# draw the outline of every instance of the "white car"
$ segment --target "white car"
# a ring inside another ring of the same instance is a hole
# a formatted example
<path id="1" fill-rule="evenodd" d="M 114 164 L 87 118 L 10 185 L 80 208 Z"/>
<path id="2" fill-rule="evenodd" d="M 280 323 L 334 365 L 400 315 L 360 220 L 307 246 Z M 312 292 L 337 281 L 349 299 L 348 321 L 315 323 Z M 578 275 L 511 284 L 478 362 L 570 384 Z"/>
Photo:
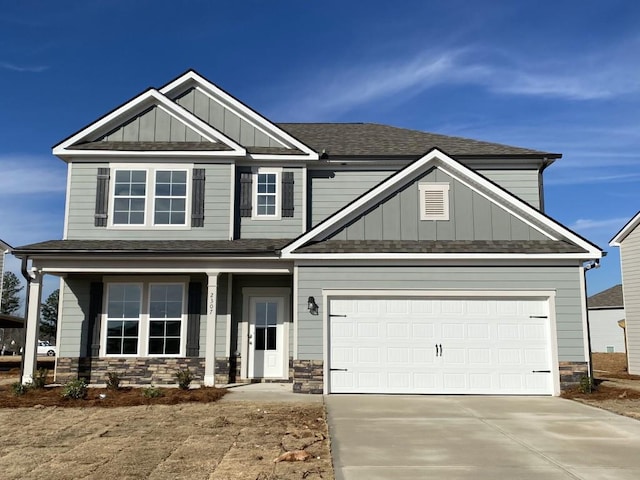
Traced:
<path id="1" fill-rule="evenodd" d="M 56 346 L 50 345 L 49 341 L 38 341 L 37 354 L 40 355 L 52 356 L 56 356 L 57 352 Z"/>

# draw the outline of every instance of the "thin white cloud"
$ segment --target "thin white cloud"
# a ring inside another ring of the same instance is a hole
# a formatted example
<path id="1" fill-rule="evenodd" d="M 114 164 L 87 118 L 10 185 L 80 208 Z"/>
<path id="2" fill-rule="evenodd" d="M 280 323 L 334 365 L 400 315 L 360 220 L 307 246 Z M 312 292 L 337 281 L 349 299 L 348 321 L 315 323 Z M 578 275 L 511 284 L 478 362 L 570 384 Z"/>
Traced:
<path id="1" fill-rule="evenodd" d="M 0 61 L 0 68 L 7 70 L 18 72 L 40 73 L 50 68 L 49 66 L 41 65 L 19 65 L 12 63 Z"/>
<path id="2" fill-rule="evenodd" d="M 0 197 L 21 194 L 55 193 L 64 192 L 66 187 L 66 168 L 62 162 L 52 157 L 25 155 L 21 154 L 15 155 L 5 154 L 0 156 Z"/>
<path id="3" fill-rule="evenodd" d="M 300 119 L 332 119 L 349 110 L 381 100 L 400 96 L 405 99 L 439 85 L 474 85 L 498 94 L 558 98 L 569 100 L 588 100 L 605 99 L 640 91 L 640 64 L 632 60 L 639 46 L 635 40 L 632 45 L 623 45 L 585 57 L 576 54 L 569 60 L 550 61 L 546 58 L 520 60 L 515 55 L 489 49 L 475 48 L 462 48 L 438 51 L 428 51 L 389 62 L 350 64 L 347 68 L 336 65 L 329 71 L 315 75 L 313 80 L 305 80 L 304 90 L 291 99 L 291 105 L 283 108 L 275 107 L 276 116 L 296 116 Z"/>
<path id="4" fill-rule="evenodd" d="M 571 229 L 582 232 L 590 231 L 588 232 L 599 231 L 614 231 L 622 227 L 630 219 L 626 217 L 617 217 L 619 218 L 599 219 L 601 220 L 589 219 L 577 219 L 570 227 Z"/>
<path id="5" fill-rule="evenodd" d="M 601 171 L 612 171 L 605 164 L 601 170 L 581 171 L 577 169 L 572 173 L 561 175 L 548 174 L 545 178 L 545 186 L 579 185 L 588 184 L 633 183 L 640 181 L 640 173 L 626 173 L 622 172 L 614 174 L 603 175 Z"/>

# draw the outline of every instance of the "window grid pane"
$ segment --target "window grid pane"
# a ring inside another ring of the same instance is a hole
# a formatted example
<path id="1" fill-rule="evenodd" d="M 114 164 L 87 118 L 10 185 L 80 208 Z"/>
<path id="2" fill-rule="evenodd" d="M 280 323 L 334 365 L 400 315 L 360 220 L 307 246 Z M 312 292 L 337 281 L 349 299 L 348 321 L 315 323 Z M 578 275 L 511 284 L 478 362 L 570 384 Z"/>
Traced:
<path id="1" fill-rule="evenodd" d="M 257 212 L 258 216 L 276 216 L 277 174 L 273 173 L 263 173 L 257 175 L 257 200 L 256 198 Z"/>
<path id="2" fill-rule="evenodd" d="M 163 355 L 180 354 L 180 349 L 181 331 L 183 308 L 183 284 L 152 284 L 149 289 L 149 354 L 158 355 Z"/>
<path id="3" fill-rule="evenodd" d="M 156 171 L 155 192 L 154 224 L 167 225 L 186 225 L 186 213 L 187 171 Z"/>
<path id="4" fill-rule="evenodd" d="M 106 354 L 127 355 L 136 355 L 138 351 L 139 323 L 141 306 L 141 287 L 137 284 L 111 284 L 108 289 L 107 308 L 107 327 Z"/>
<path id="5" fill-rule="evenodd" d="M 146 199 L 146 171 L 142 170 L 117 170 L 115 177 L 113 224 L 135 225 L 144 224 L 144 218 Z"/>

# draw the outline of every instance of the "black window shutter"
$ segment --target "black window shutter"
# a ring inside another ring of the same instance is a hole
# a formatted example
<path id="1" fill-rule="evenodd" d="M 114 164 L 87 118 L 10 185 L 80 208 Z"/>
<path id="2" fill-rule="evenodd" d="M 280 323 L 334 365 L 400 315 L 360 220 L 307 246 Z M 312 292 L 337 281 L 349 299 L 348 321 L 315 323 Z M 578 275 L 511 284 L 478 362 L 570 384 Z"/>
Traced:
<path id="1" fill-rule="evenodd" d="M 187 357 L 198 357 L 200 348 L 199 342 L 200 336 L 201 299 L 202 291 L 202 284 L 199 282 L 189 282 L 188 299 L 187 322 L 187 336 L 186 340 L 187 348 Z"/>
<path id="2" fill-rule="evenodd" d="M 293 217 L 294 213 L 294 179 L 293 172 L 283 172 L 282 179 L 282 217 Z"/>
<path id="3" fill-rule="evenodd" d="M 98 357 L 100 350 L 100 343 L 101 321 L 103 298 L 103 283 L 99 282 L 90 282 L 88 326 L 87 344 L 86 357 Z"/>
<path id="4" fill-rule="evenodd" d="M 110 173 L 109 168 L 98 168 L 97 182 L 94 225 L 97 227 L 106 227 L 107 223 L 108 197 L 109 191 L 109 177 Z"/>
<path id="5" fill-rule="evenodd" d="M 240 175 L 240 217 L 251 217 L 252 213 L 252 173 L 248 172 L 241 172 Z"/>
<path id="6" fill-rule="evenodd" d="M 205 182 L 205 169 L 193 169 L 192 190 L 192 214 L 191 227 L 204 227 Z"/>

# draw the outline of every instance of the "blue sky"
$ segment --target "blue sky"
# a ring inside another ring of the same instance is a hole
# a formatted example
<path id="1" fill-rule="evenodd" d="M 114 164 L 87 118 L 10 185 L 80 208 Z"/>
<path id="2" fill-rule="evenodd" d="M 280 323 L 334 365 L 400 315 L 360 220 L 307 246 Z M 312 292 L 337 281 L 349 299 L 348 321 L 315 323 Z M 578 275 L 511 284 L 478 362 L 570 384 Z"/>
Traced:
<path id="1" fill-rule="evenodd" d="M 546 212 L 608 251 L 600 269 L 587 273 L 589 293 L 595 293 L 620 281 L 618 249 L 608 247 L 608 241 L 640 207 L 640 3 L 628 1 L 546 1 L 528 2 L 497 0 L 454 1 L 306 1 L 302 0 L 186 1 L 3 1 L 0 10 L 0 214 L 0 237 L 14 246 L 62 237 L 66 165 L 51 155 L 51 146 L 152 85 L 159 87 L 191 67 L 274 121 L 352 121 L 375 122 L 562 153 L 563 157 L 545 172 Z M 58 284 L 49 280 L 45 294 Z M 9 268 L 19 270 L 15 259 Z"/>

